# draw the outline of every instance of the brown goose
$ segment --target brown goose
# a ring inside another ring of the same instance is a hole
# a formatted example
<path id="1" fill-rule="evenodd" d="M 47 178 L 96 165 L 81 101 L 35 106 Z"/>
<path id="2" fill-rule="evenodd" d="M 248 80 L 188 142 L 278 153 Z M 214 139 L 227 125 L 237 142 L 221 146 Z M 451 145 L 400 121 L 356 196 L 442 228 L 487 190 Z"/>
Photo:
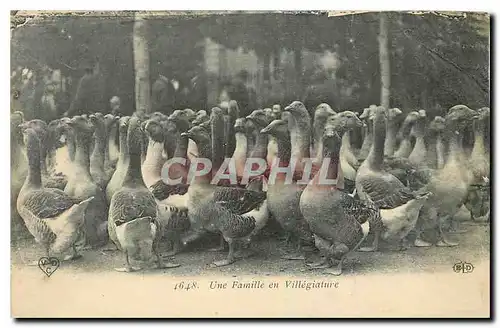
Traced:
<path id="1" fill-rule="evenodd" d="M 424 165 L 427 157 L 427 149 L 425 141 L 425 137 L 427 122 L 427 116 L 425 110 L 419 110 L 419 116 L 413 126 L 414 131 L 415 143 L 411 152 L 408 157 L 409 162 L 414 165 Z"/>
<path id="2" fill-rule="evenodd" d="M 391 243 L 398 243 L 399 249 L 404 250 L 403 240 L 416 225 L 420 210 L 429 195 L 427 191 L 419 192 L 413 192 L 407 187 L 396 177 L 390 173 L 384 170 L 384 148 L 386 128 L 386 110 L 382 107 L 378 107 L 371 112 L 373 123 L 373 144 L 367 159 L 363 162 L 358 171 L 356 178 L 356 190 L 360 198 L 365 201 L 373 202 L 380 210 L 383 226 L 379 227 L 373 229 L 374 235 L 373 243 L 371 247 L 365 247 L 359 250 L 366 251 L 376 251 L 378 248 L 379 237 Z"/>
<path id="3" fill-rule="evenodd" d="M 396 146 L 397 138 L 396 140 L 396 135 L 398 131 L 398 127 L 400 122 L 400 118 L 403 112 L 398 108 L 391 108 L 388 110 L 387 119 L 386 136 L 384 148 L 384 155 L 390 157 L 394 154 Z"/>
<path id="4" fill-rule="evenodd" d="M 48 188 L 52 188 L 63 189 L 67 181 L 64 175 L 58 174 L 50 174 L 47 168 L 47 163 L 48 151 L 51 147 L 52 138 L 51 140 L 52 135 L 49 131 L 48 126 L 43 120 L 33 119 L 35 120 L 28 121 L 21 124 L 23 129 L 30 128 L 34 130 L 38 135 L 41 144 L 40 146 L 41 160 L 40 167 L 42 174 L 42 184 Z"/>
<path id="5" fill-rule="evenodd" d="M 66 261 L 80 257 L 74 245 L 78 238 L 80 229 L 84 223 L 84 214 L 90 202 L 93 198 L 91 197 L 80 202 L 72 198 L 61 190 L 56 188 L 46 188 L 42 186 L 41 177 L 41 161 L 40 142 L 37 131 L 27 127 L 24 132 L 26 135 L 27 144 L 26 142 L 29 165 L 29 171 L 25 181 L 17 199 L 17 208 L 18 212 L 23 219 L 27 228 L 35 238 L 36 242 L 42 245 L 47 257 L 61 255 L 71 249 L 73 253 L 64 258 Z M 34 261 L 33 265 L 38 265 L 38 261 Z"/>
<path id="6" fill-rule="evenodd" d="M 104 192 L 94 181 L 90 173 L 90 158 L 89 151 L 93 129 L 89 121 L 81 116 L 76 116 L 64 123 L 67 129 L 71 129 L 75 137 L 76 147 L 75 159 L 72 165 L 72 172 L 68 177 L 68 182 L 65 187 L 64 192 L 78 201 L 82 201 L 86 199 L 92 198 L 84 215 L 84 225 L 83 230 L 86 244 L 90 247 L 98 247 L 107 244 L 107 203 Z"/>
<path id="7" fill-rule="evenodd" d="M 158 268 L 169 268 L 178 267 L 179 264 L 168 262 L 164 263 L 159 251 L 159 242 L 163 234 L 164 224 L 158 214 L 158 208 L 153 196 L 144 184 L 141 172 L 141 143 L 142 133 L 140 129 L 140 123 L 138 117 L 131 117 L 128 123 L 127 143 L 129 154 L 129 163 L 127 167 L 122 187 L 113 194 L 110 205 L 108 229 L 110 238 L 125 255 L 126 267 L 114 269 L 123 272 L 136 271 L 142 269 L 142 265 L 136 267 L 129 263 L 131 259 L 142 263 L 150 261 L 154 253 Z"/>
<path id="8" fill-rule="evenodd" d="M 267 158 L 268 140 L 268 136 L 259 132 L 270 123 L 270 118 L 264 111 L 259 109 L 260 110 L 255 110 L 245 118 L 252 123 L 255 130 L 256 139 L 255 140 L 252 148 L 248 157 L 252 158 L 265 159 Z"/>
<path id="9" fill-rule="evenodd" d="M 112 197 L 115 192 L 121 188 L 124 179 L 127 171 L 129 159 L 127 140 L 127 135 L 128 123 L 130 119 L 130 116 L 120 117 L 118 125 L 119 135 L 119 141 L 120 151 L 118 160 L 116 164 L 116 168 L 106 188 L 106 197 L 109 203 Z"/>
<path id="10" fill-rule="evenodd" d="M 326 273 L 337 275 L 342 274 L 342 263 L 347 254 L 357 249 L 368 234 L 373 223 L 380 220 L 379 210 L 372 204 L 368 205 L 357 200 L 346 193 L 336 188 L 336 184 L 339 170 L 341 140 L 340 136 L 344 133 L 347 126 L 359 126 L 363 124 L 353 112 L 343 112 L 331 117 L 328 122 L 323 136 L 324 148 L 324 158 L 327 165 L 323 165 L 312 181 L 307 186 L 300 198 L 300 209 L 314 235 L 316 246 L 326 259 L 318 265 L 310 265 L 314 268 L 329 268 L 334 265 L 334 261 L 339 262 L 334 269 L 327 269 Z"/>
<path id="11" fill-rule="evenodd" d="M 393 157 L 400 158 L 408 158 L 412 150 L 411 136 L 412 128 L 415 123 L 420 117 L 420 113 L 417 111 L 411 111 L 404 120 L 400 129 L 401 141 L 398 148 L 394 153 Z"/>
<path id="12" fill-rule="evenodd" d="M 305 260 L 303 246 L 312 246 L 314 242 L 311 231 L 303 217 L 299 207 L 300 197 L 306 185 L 294 182 L 294 173 L 298 171 L 298 175 L 302 176 L 302 168 L 295 166 L 295 171 L 292 166 L 297 163 L 301 164 L 303 158 L 309 158 L 310 136 L 310 119 L 308 111 L 301 102 L 295 101 L 284 109 L 286 120 L 275 120 L 262 131 L 272 135 L 278 140 L 278 159 L 270 169 L 269 183 L 267 193 L 269 211 L 285 231 L 292 235 L 296 248 L 292 253 L 286 254 L 281 258 L 292 260 Z"/>
<path id="13" fill-rule="evenodd" d="M 371 148 L 373 141 L 373 131 L 372 133 L 373 125 L 370 119 L 370 111 L 377 106 L 371 104 L 370 107 L 364 109 L 359 118 L 364 121 L 363 130 L 363 142 L 358 154 L 358 159 L 361 161 L 365 160 Z"/>
<path id="14" fill-rule="evenodd" d="M 172 245 L 173 251 L 168 255 L 175 255 L 180 249 L 180 242 L 181 235 L 189 229 L 189 220 L 187 216 L 187 196 L 188 185 L 182 182 L 182 176 L 177 175 L 178 171 L 175 167 L 168 170 L 168 180 L 165 176 L 166 172 L 162 172 L 164 164 L 163 152 L 165 140 L 176 138 L 161 122 L 154 119 L 150 119 L 142 126 L 148 136 L 149 141 L 146 158 L 141 168 L 142 175 L 144 183 L 152 193 L 158 206 L 158 216 L 164 224 L 164 232 L 166 239 L 174 244 Z M 174 180 L 181 178 L 180 184 L 169 184 L 169 179 Z"/>
<path id="15" fill-rule="evenodd" d="M 11 212 L 12 210 L 11 223 L 12 228 L 11 230 L 12 240 L 15 237 L 20 237 L 29 236 L 22 220 L 17 211 L 16 204 L 17 198 L 26 178 L 28 174 L 28 160 L 22 130 L 20 126 L 18 126 L 24 122 L 24 116 L 22 112 L 16 111 L 10 115 L 11 151 Z"/>
<path id="16" fill-rule="evenodd" d="M 258 192 L 235 187 L 218 187 L 212 183 L 210 175 L 206 175 L 195 176 L 188 190 L 189 197 L 188 212 L 194 234 L 184 241 L 184 244 L 194 239 L 205 231 L 217 232 L 221 233 L 223 238 L 229 245 L 229 252 L 226 259 L 213 262 L 213 266 L 222 266 L 232 264 L 235 260 L 236 243 L 240 241 L 247 242 L 250 237 L 255 234 L 256 230 L 263 226 L 262 222 L 267 219 L 266 193 Z M 184 134 L 197 143 L 201 158 L 211 158 L 211 147 L 213 143 L 207 130 L 199 126 L 195 126 Z M 212 121 L 217 122 L 215 115 L 222 115 L 222 111 L 212 111 Z M 215 129 L 213 137 L 221 142 L 222 137 Z"/>
<path id="17" fill-rule="evenodd" d="M 94 130 L 94 147 L 92 152 L 90 156 L 90 173 L 95 183 L 104 191 L 111 177 L 110 170 L 106 171 L 105 162 L 105 157 L 107 142 L 107 136 L 104 116 L 100 113 L 97 113 L 89 115 L 89 120 Z"/>
<path id="18" fill-rule="evenodd" d="M 489 148 L 486 146 L 485 135 L 489 132 L 490 108 L 484 107 L 478 110 L 479 115 L 473 124 L 474 128 L 474 144 L 473 149 L 468 160 L 468 165 L 472 174 L 470 183 L 471 185 L 466 206 L 470 212 L 472 220 L 484 221 L 489 219 L 489 208 L 488 210 L 490 187 L 489 183 L 490 177 L 490 157 Z"/>
<path id="19" fill-rule="evenodd" d="M 457 243 L 449 240 L 443 231 L 444 223 L 451 219 L 459 210 L 466 198 L 469 184 L 468 171 L 464 162 L 464 156 L 462 146 L 462 133 L 464 128 L 479 114 L 466 106 L 462 105 L 457 105 L 450 108 L 445 118 L 446 122 L 446 137 L 448 141 L 448 147 L 449 151 L 446 162 L 443 168 L 435 172 L 425 189 L 431 191 L 432 195 L 427 203 L 424 207 L 422 215 L 426 216 L 428 220 L 437 224 L 438 239 L 436 245 L 447 247 L 459 245 Z"/>
<path id="20" fill-rule="evenodd" d="M 321 104 L 317 106 L 314 113 L 313 126 L 313 137 L 315 158 L 314 161 L 316 163 L 321 163 L 323 156 L 323 134 L 326 121 L 328 117 L 336 113 L 329 105 L 325 103 L 321 103 Z"/>

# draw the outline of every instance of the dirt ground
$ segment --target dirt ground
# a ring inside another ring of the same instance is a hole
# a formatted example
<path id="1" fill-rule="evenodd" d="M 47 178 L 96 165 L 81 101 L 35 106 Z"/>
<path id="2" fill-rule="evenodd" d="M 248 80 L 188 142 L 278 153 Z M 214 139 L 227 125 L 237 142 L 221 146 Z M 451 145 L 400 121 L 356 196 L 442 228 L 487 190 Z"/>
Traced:
<path id="1" fill-rule="evenodd" d="M 451 270 L 454 263 L 461 261 L 473 263 L 478 261 L 489 260 L 490 252 L 490 225 L 478 225 L 471 222 L 465 222 L 461 225 L 469 231 L 451 236 L 460 243 L 458 247 L 442 248 L 444 247 L 417 248 L 413 247 L 399 252 L 382 249 L 374 253 L 367 253 L 355 252 L 349 255 L 344 267 L 344 275 L 363 275 L 373 273 L 391 273 L 430 272 Z M 182 265 L 178 268 L 149 270 L 131 274 L 167 275 L 171 276 L 216 275 L 228 276 L 255 275 L 264 276 L 277 275 L 322 276 L 321 270 L 313 271 L 306 268 L 302 261 L 292 261 L 280 259 L 280 253 L 283 248 L 281 243 L 271 236 L 262 235 L 253 245 L 253 249 L 257 252 L 251 257 L 240 260 L 229 266 L 217 268 L 210 267 L 211 261 L 223 259 L 227 252 L 211 252 L 206 250 L 217 245 L 218 238 L 210 238 L 206 239 L 205 245 L 194 245 L 174 257 L 174 261 Z M 119 275 L 126 274 L 113 271 L 114 267 L 123 267 L 125 262 L 122 254 L 117 251 L 103 253 L 97 249 L 83 252 L 83 258 L 70 262 L 63 262 L 56 275 L 71 274 L 79 272 L 96 273 L 109 272 Z M 11 252 L 11 263 L 13 271 L 40 270 L 36 267 L 27 267 L 27 263 L 38 260 L 42 256 L 42 252 L 32 239 L 12 241 Z"/>

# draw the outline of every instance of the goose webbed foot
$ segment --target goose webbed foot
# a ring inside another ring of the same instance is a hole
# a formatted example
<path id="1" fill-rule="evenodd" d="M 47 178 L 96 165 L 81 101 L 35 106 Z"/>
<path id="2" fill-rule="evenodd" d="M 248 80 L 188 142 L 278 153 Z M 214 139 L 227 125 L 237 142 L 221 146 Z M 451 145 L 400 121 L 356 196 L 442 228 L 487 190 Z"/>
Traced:
<path id="1" fill-rule="evenodd" d="M 114 268 L 115 271 L 120 272 L 126 272 L 131 273 L 129 272 L 134 272 L 142 270 L 143 269 L 139 267 L 127 266 L 126 267 L 118 268 Z"/>
<path id="2" fill-rule="evenodd" d="M 438 240 L 436 244 L 437 247 L 452 247 L 460 245 L 456 242 L 450 241 L 447 237 L 443 231 L 442 223 L 440 223 L 438 229 Z"/>
<path id="3" fill-rule="evenodd" d="M 357 250 L 360 252 L 374 252 L 378 251 L 379 241 L 380 232 L 378 231 L 376 231 L 374 237 L 373 242 L 371 246 L 367 246 L 361 247 Z"/>
<path id="4" fill-rule="evenodd" d="M 343 260 L 340 260 L 338 264 L 336 266 L 332 266 L 329 268 L 323 271 L 326 274 L 328 274 L 336 276 L 340 276 L 342 273 L 342 264 Z"/>
<path id="5" fill-rule="evenodd" d="M 452 247 L 460 245 L 458 244 L 460 243 L 450 241 L 444 238 L 441 238 L 436 244 L 437 247 Z"/>
<path id="6" fill-rule="evenodd" d="M 234 257 L 235 249 L 235 244 L 234 240 L 230 239 L 227 240 L 227 241 L 229 245 L 229 252 L 227 258 L 223 260 L 217 261 L 212 262 L 212 267 L 217 267 L 226 266 L 231 264 L 235 262 L 235 255 Z"/>
<path id="7" fill-rule="evenodd" d="M 122 268 L 114 268 L 115 271 L 122 272 L 134 272 L 142 270 L 142 268 L 140 267 L 133 267 L 130 263 L 128 253 L 125 251 L 124 253 L 126 262 L 126 266 Z"/>
<path id="8" fill-rule="evenodd" d="M 430 243 L 425 241 L 420 238 L 416 238 L 418 239 L 415 239 L 414 244 L 415 247 L 430 247 L 433 245 Z"/>
<path id="9" fill-rule="evenodd" d="M 225 250 L 225 241 L 223 236 L 221 236 L 220 242 L 219 246 L 209 249 L 210 252 L 221 252 Z"/>
<path id="10" fill-rule="evenodd" d="M 82 258 L 83 256 L 77 252 L 76 247 L 77 246 L 73 246 L 72 249 L 72 253 L 68 255 L 66 255 L 63 259 L 63 261 L 70 261 Z"/>
<path id="11" fill-rule="evenodd" d="M 310 263 L 306 263 L 307 266 L 311 269 L 323 269 L 330 268 L 332 265 L 330 261 L 326 258 L 324 257 L 323 259 L 318 262 Z"/>

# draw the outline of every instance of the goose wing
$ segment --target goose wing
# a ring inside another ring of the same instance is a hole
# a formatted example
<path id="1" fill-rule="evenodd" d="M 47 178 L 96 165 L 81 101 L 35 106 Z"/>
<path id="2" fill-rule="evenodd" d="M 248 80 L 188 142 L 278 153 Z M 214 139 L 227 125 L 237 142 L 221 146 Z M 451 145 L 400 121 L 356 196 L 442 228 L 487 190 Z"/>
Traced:
<path id="1" fill-rule="evenodd" d="M 110 205 L 110 215 L 109 219 L 117 225 L 119 225 L 139 218 L 146 217 L 157 218 L 157 207 L 155 199 L 149 191 L 145 190 L 142 191 L 122 190 L 114 194 Z"/>
<path id="2" fill-rule="evenodd" d="M 382 222 L 380 214 L 380 211 L 373 202 L 364 202 L 349 195 L 344 192 L 341 199 L 341 204 L 344 210 L 344 212 L 351 220 L 355 220 L 362 225 L 367 219 L 370 223 L 370 224 L 380 228 L 382 227 Z"/>
<path id="3" fill-rule="evenodd" d="M 155 198 L 161 201 L 166 199 L 172 195 L 185 195 L 188 190 L 189 185 L 185 184 L 180 184 L 172 185 L 166 184 L 163 180 L 159 180 L 149 188 Z"/>
<path id="4" fill-rule="evenodd" d="M 240 238 L 248 236 L 255 228 L 256 224 L 256 221 L 254 217 L 250 216 L 239 215 L 234 213 L 227 208 L 218 204 L 214 204 L 213 207 L 214 213 L 217 218 L 218 228 L 225 237 L 234 238 Z"/>
<path id="5" fill-rule="evenodd" d="M 44 188 L 46 189 L 37 190 L 30 192 L 24 202 L 23 206 L 37 217 L 37 218 L 42 219 L 52 218 L 58 216 L 69 208 L 78 203 L 78 201 L 72 198 L 59 189 Z"/>
<path id="6" fill-rule="evenodd" d="M 239 215 L 246 213 L 252 210 L 259 205 L 265 200 L 267 196 L 266 192 L 250 190 L 241 188 L 233 187 L 217 187 L 214 193 L 214 201 L 228 210 L 233 213 Z"/>
<path id="7" fill-rule="evenodd" d="M 362 191 L 368 195 L 373 203 L 380 209 L 392 209 L 402 205 L 415 198 L 411 190 L 402 183 L 401 181 L 391 174 L 387 173 L 363 175 L 358 176 L 357 181 L 362 186 Z"/>

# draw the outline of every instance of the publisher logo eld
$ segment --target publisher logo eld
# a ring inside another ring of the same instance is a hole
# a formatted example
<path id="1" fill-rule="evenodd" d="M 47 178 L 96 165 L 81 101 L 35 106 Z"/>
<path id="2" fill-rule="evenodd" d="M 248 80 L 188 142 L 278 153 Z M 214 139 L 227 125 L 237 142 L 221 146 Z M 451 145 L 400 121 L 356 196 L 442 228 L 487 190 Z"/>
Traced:
<path id="1" fill-rule="evenodd" d="M 459 263 L 455 263 L 453 267 L 454 272 L 459 273 L 472 273 L 474 269 L 474 267 L 472 264 L 465 262 L 457 262 Z"/>

